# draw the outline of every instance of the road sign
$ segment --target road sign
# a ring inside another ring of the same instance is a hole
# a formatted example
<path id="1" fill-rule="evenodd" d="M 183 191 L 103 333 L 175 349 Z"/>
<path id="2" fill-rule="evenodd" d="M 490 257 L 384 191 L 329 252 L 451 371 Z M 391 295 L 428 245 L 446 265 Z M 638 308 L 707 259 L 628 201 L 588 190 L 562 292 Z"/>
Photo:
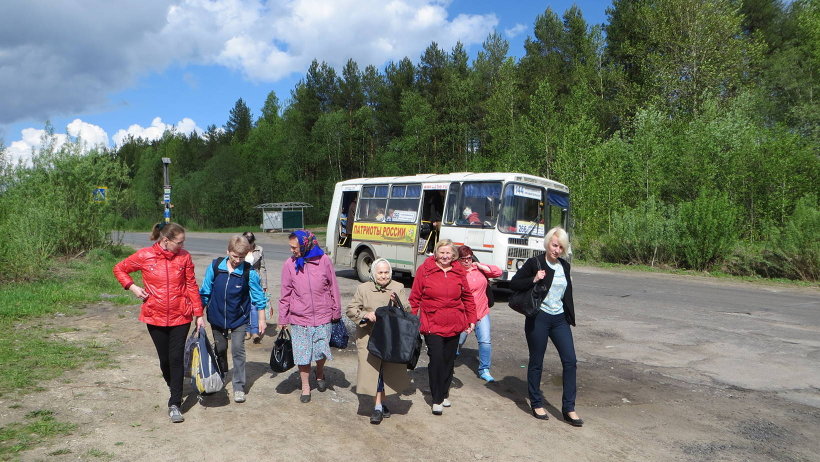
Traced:
<path id="1" fill-rule="evenodd" d="M 108 187 L 97 187 L 92 190 L 92 201 L 97 202 L 105 202 L 107 197 L 107 193 Z"/>

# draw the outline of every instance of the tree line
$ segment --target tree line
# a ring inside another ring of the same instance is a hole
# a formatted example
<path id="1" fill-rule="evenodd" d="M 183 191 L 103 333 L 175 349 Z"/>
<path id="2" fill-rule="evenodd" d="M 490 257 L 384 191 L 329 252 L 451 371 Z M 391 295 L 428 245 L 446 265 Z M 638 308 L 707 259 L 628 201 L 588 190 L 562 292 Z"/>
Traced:
<path id="1" fill-rule="evenodd" d="M 615 0 L 607 11 L 607 23 L 590 26 L 576 6 L 559 14 L 549 8 L 536 18 L 521 59 L 509 57 L 509 44 L 498 32 L 489 35 L 472 61 L 460 42 L 448 51 L 432 42 L 415 62 L 408 57 L 380 68 L 348 61 L 340 72 L 323 62 L 313 61 L 284 104 L 272 91 L 257 115 L 239 98 L 223 127 L 209 126 L 204 136 L 168 132 L 158 141 L 131 139 L 107 156 L 125 167 L 124 179 L 116 188 L 118 216 L 142 228 L 158 218 L 162 184 L 160 157 L 173 158 L 174 218 L 189 227 L 258 226 L 261 214 L 252 206 L 266 202 L 303 201 L 313 204 L 307 222 L 325 221 L 333 184 L 347 178 L 466 171 L 515 171 L 549 177 L 571 188 L 575 255 L 590 259 L 817 280 L 820 275 L 820 214 L 817 203 L 819 122 L 820 6 L 818 0 L 638 0 Z"/>

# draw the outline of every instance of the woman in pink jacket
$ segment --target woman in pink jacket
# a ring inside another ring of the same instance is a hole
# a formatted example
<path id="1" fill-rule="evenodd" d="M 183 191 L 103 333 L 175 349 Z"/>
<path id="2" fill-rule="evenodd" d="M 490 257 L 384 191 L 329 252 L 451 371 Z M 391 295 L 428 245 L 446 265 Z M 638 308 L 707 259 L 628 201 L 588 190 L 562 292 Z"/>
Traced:
<path id="1" fill-rule="evenodd" d="M 331 322 L 341 320 L 341 299 L 333 265 L 329 258 L 325 255 L 312 232 L 305 230 L 297 230 L 289 236 L 290 248 L 293 255 L 284 262 L 281 274 L 281 288 L 279 304 L 279 324 L 281 329 L 290 328 L 293 347 L 294 362 L 299 368 L 301 383 L 300 402 L 305 403 L 309 402 L 311 389 L 309 381 L 311 362 L 315 361 L 316 365 L 315 373 L 318 391 L 325 392 L 327 385 L 324 375 L 324 362 L 332 357 L 329 342 L 332 330 Z"/>
<path id="2" fill-rule="evenodd" d="M 474 331 L 478 342 L 478 354 L 479 364 L 477 372 L 479 377 L 489 383 L 495 381 L 490 372 L 492 350 L 491 343 L 491 326 L 489 312 L 489 303 L 486 292 L 489 283 L 488 278 L 495 278 L 501 276 L 502 271 L 498 266 L 479 263 L 475 258 L 472 249 L 465 245 L 458 248 L 459 261 L 466 271 L 466 278 L 476 306 L 476 323 Z M 468 333 L 462 332 L 459 339 L 459 347 L 465 343 Z"/>

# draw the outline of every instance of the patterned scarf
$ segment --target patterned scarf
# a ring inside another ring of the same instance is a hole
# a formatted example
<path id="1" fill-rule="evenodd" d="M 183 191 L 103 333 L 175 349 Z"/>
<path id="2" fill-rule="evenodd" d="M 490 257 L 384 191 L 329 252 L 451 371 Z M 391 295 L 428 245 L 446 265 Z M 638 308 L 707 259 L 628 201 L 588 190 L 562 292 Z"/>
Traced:
<path id="1" fill-rule="evenodd" d="M 307 230 L 298 230 L 294 232 L 299 244 L 300 253 L 300 257 L 292 257 L 295 261 L 295 267 L 297 272 L 303 270 L 306 260 L 311 258 L 323 256 L 324 252 L 319 245 L 318 241 L 313 233 Z"/>

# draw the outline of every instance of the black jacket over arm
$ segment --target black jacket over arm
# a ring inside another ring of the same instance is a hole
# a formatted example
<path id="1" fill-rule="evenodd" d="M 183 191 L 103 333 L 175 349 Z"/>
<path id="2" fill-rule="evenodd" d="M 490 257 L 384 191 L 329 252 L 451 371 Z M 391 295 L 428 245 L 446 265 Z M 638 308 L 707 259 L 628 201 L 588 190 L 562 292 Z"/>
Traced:
<path id="1" fill-rule="evenodd" d="M 522 267 L 513 277 L 510 282 L 510 288 L 514 291 L 519 292 L 528 290 L 536 284 L 532 281 L 539 268 L 543 269 L 547 272 L 542 282 L 546 287 L 550 287 L 554 277 L 555 272 L 547 265 L 545 253 L 527 260 Z M 562 265 L 567 281 L 567 286 L 564 295 L 562 299 L 564 312 L 567 321 L 571 326 L 575 326 L 575 316 L 572 292 L 572 283 L 570 275 L 570 264 L 565 260 L 559 257 L 558 261 Z"/>

